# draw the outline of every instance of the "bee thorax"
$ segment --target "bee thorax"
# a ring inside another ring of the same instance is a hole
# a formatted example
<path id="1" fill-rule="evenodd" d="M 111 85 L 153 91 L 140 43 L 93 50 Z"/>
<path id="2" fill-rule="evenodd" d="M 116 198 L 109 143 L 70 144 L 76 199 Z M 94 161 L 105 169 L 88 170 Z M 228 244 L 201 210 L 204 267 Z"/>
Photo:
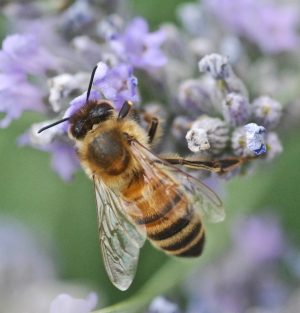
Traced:
<path id="1" fill-rule="evenodd" d="M 98 166 L 105 171 L 108 175 L 118 175 L 122 173 L 126 169 L 128 165 L 130 160 L 130 156 L 122 140 L 117 132 L 112 131 L 108 131 L 100 134 L 96 137 L 91 142 L 88 149 L 89 159 L 92 160 L 95 165 Z"/>

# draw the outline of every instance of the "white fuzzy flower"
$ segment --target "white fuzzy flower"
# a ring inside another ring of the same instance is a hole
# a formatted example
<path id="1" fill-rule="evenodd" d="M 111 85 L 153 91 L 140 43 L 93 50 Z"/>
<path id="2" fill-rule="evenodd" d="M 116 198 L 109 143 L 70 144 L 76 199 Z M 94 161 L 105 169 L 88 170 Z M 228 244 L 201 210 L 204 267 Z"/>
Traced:
<path id="1" fill-rule="evenodd" d="M 245 124 L 244 128 L 246 131 L 246 141 L 248 149 L 258 155 L 262 154 L 266 152 L 266 147 L 264 142 L 264 138 L 265 128 L 254 123 L 250 123 L 246 125 Z"/>
<path id="2" fill-rule="evenodd" d="M 185 139 L 186 138 L 188 144 L 188 148 L 193 152 L 198 152 L 204 150 L 206 150 L 210 148 L 210 145 L 208 139 L 207 132 L 205 129 L 201 128 L 191 129 L 187 132 Z"/>
<path id="3" fill-rule="evenodd" d="M 217 118 L 213 118 L 208 116 L 203 116 L 196 120 L 192 125 L 186 136 L 187 142 L 188 140 L 188 145 L 191 151 L 196 152 L 206 150 L 210 153 L 216 155 L 223 151 L 227 144 L 229 139 L 229 129 L 227 124 L 223 121 Z"/>

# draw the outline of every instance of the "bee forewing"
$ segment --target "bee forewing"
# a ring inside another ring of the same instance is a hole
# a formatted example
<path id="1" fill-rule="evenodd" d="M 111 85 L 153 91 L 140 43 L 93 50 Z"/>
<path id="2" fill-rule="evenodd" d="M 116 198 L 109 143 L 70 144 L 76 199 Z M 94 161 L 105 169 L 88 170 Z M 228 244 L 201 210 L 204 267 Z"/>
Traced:
<path id="1" fill-rule="evenodd" d="M 177 175 L 178 179 L 181 183 L 182 188 L 187 192 L 191 202 L 196 210 L 198 210 L 202 218 L 207 221 L 213 223 L 217 223 L 223 221 L 225 218 L 225 211 L 222 202 L 216 193 L 203 183 L 201 181 L 186 173 L 183 175 Z"/>
<path id="2" fill-rule="evenodd" d="M 179 184 L 181 189 L 188 197 L 191 204 L 199 213 L 203 219 L 213 223 L 217 223 L 223 221 L 225 217 L 225 211 L 222 202 L 216 193 L 199 180 L 191 175 L 155 155 L 149 150 L 137 141 L 132 141 L 132 149 L 136 156 L 145 164 L 144 168 L 147 168 L 148 176 L 156 174 L 155 168 L 162 169 L 171 175 Z"/>
<path id="3" fill-rule="evenodd" d="M 136 271 L 139 255 L 139 251 L 144 242 L 146 237 L 142 229 L 137 229 L 135 225 L 131 222 L 125 214 L 125 210 L 121 200 L 117 195 L 100 180 L 94 177 L 94 182 L 96 197 L 98 221 L 99 241 L 106 271 L 112 283 L 120 290 L 127 290 L 131 284 Z"/>

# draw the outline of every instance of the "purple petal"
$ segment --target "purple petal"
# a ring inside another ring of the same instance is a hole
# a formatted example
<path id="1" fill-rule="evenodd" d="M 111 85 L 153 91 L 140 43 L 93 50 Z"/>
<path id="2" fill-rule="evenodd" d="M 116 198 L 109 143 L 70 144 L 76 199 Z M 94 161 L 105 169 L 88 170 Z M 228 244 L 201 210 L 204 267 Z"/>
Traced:
<path id="1" fill-rule="evenodd" d="M 102 80 L 107 74 L 108 70 L 108 66 L 104 62 L 100 62 L 96 65 L 98 66 L 94 77 L 94 82 L 92 83 L 96 84 L 96 82 Z"/>
<path id="2" fill-rule="evenodd" d="M 72 179 L 74 174 L 80 167 L 80 163 L 77 155 L 76 154 L 75 149 L 71 146 L 66 144 L 60 143 L 52 143 L 54 144 L 50 144 L 48 149 L 52 154 L 51 164 L 53 169 L 58 173 L 60 177 L 66 181 L 68 181 Z"/>
<path id="3" fill-rule="evenodd" d="M 145 39 L 145 44 L 150 47 L 154 48 L 158 48 L 162 45 L 166 38 L 166 35 L 164 30 L 158 30 L 158 31 L 151 33 L 149 33 Z"/>
<path id="4" fill-rule="evenodd" d="M 41 112 L 45 110 L 43 102 L 43 92 L 38 88 L 34 86 L 29 84 L 25 81 L 18 77 L 13 78 L 8 76 L 8 81 L 6 82 L 12 83 L 15 79 L 15 84 L 11 84 L 10 88 L 5 88 L 5 84 L 1 78 L 6 76 L 1 76 L 0 81 L 0 112 L 6 113 L 6 115 L 0 122 L 0 127 L 3 128 L 8 126 L 14 119 L 18 119 L 24 111 L 36 111 Z"/>
<path id="5" fill-rule="evenodd" d="M 277 53 L 291 50 L 296 48 L 299 43 L 299 37 L 297 33 L 297 28 L 299 25 L 299 17 L 297 11 L 289 5 L 281 6 L 255 0 L 240 1 L 238 0 L 205 0 L 206 5 L 220 21 L 232 31 L 238 34 L 245 37 L 258 45 L 263 52 L 268 53 Z"/>
<path id="6" fill-rule="evenodd" d="M 129 23 L 125 31 L 125 36 L 129 36 L 134 38 L 139 38 L 143 35 L 147 34 L 149 30 L 148 24 L 145 19 L 144 19 L 141 17 L 136 17 Z"/>
<path id="7" fill-rule="evenodd" d="M 27 73 L 38 74 L 42 74 L 46 70 L 50 68 L 55 68 L 56 62 L 53 56 L 40 45 L 36 37 L 32 34 L 27 35 L 19 34 L 15 34 L 7 37 L 4 39 L 2 46 L 3 49 L 0 56 L 0 70 L 7 72 L 23 71 Z"/>
<path id="8" fill-rule="evenodd" d="M 149 49 L 148 51 L 147 49 L 143 55 L 143 63 L 145 65 L 140 67 L 160 67 L 166 64 L 167 60 L 166 56 L 159 50 L 155 49 Z"/>
<path id="9" fill-rule="evenodd" d="M 111 41 L 111 46 L 121 59 L 134 66 L 135 67 L 142 68 L 146 70 L 150 70 L 154 67 L 163 66 L 166 62 L 166 58 L 160 49 L 160 46 L 164 41 L 166 37 L 165 32 L 161 30 L 155 32 L 149 33 L 148 23 L 142 18 L 136 18 L 129 24 L 123 33 L 120 33 L 118 37 Z"/>

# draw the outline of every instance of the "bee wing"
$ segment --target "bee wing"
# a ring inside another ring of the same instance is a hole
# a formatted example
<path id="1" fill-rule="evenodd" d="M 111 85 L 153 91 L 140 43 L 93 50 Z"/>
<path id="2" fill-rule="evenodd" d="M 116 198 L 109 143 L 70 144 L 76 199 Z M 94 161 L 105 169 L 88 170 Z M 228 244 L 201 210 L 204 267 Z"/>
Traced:
<path id="1" fill-rule="evenodd" d="M 98 221 L 99 241 L 106 271 L 112 283 L 120 290 L 127 290 L 132 282 L 136 271 L 140 248 L 143 244 L 145 240 L 145 236 L 128 218 L 124 213 L 124 204 L 118 196 L 100 180 L 94 177 L 94 184 L 96 196 Z M 127 206 L 133 205 L 135 204 L 127 204 Z"/>
<path id="2" fill-rule="evenodd" d="M 151 175 L 155 175 L 156 168 L 161 168 L 172 174 L 179 183 L 182 189 L 187 195 L 194 208 L 199 211 L 200 215 L 209 222 L 216 223 L 223 221 L 225 217 L 225 211 L 222 202 L 216 193 L 199 180 L 191 175 L 155 155 L 147 148 L 137 141 L 133 140 L 131 143 L 132 150 L 144 168 L 146 168 L 148 173 L 152 171 Z"/>

